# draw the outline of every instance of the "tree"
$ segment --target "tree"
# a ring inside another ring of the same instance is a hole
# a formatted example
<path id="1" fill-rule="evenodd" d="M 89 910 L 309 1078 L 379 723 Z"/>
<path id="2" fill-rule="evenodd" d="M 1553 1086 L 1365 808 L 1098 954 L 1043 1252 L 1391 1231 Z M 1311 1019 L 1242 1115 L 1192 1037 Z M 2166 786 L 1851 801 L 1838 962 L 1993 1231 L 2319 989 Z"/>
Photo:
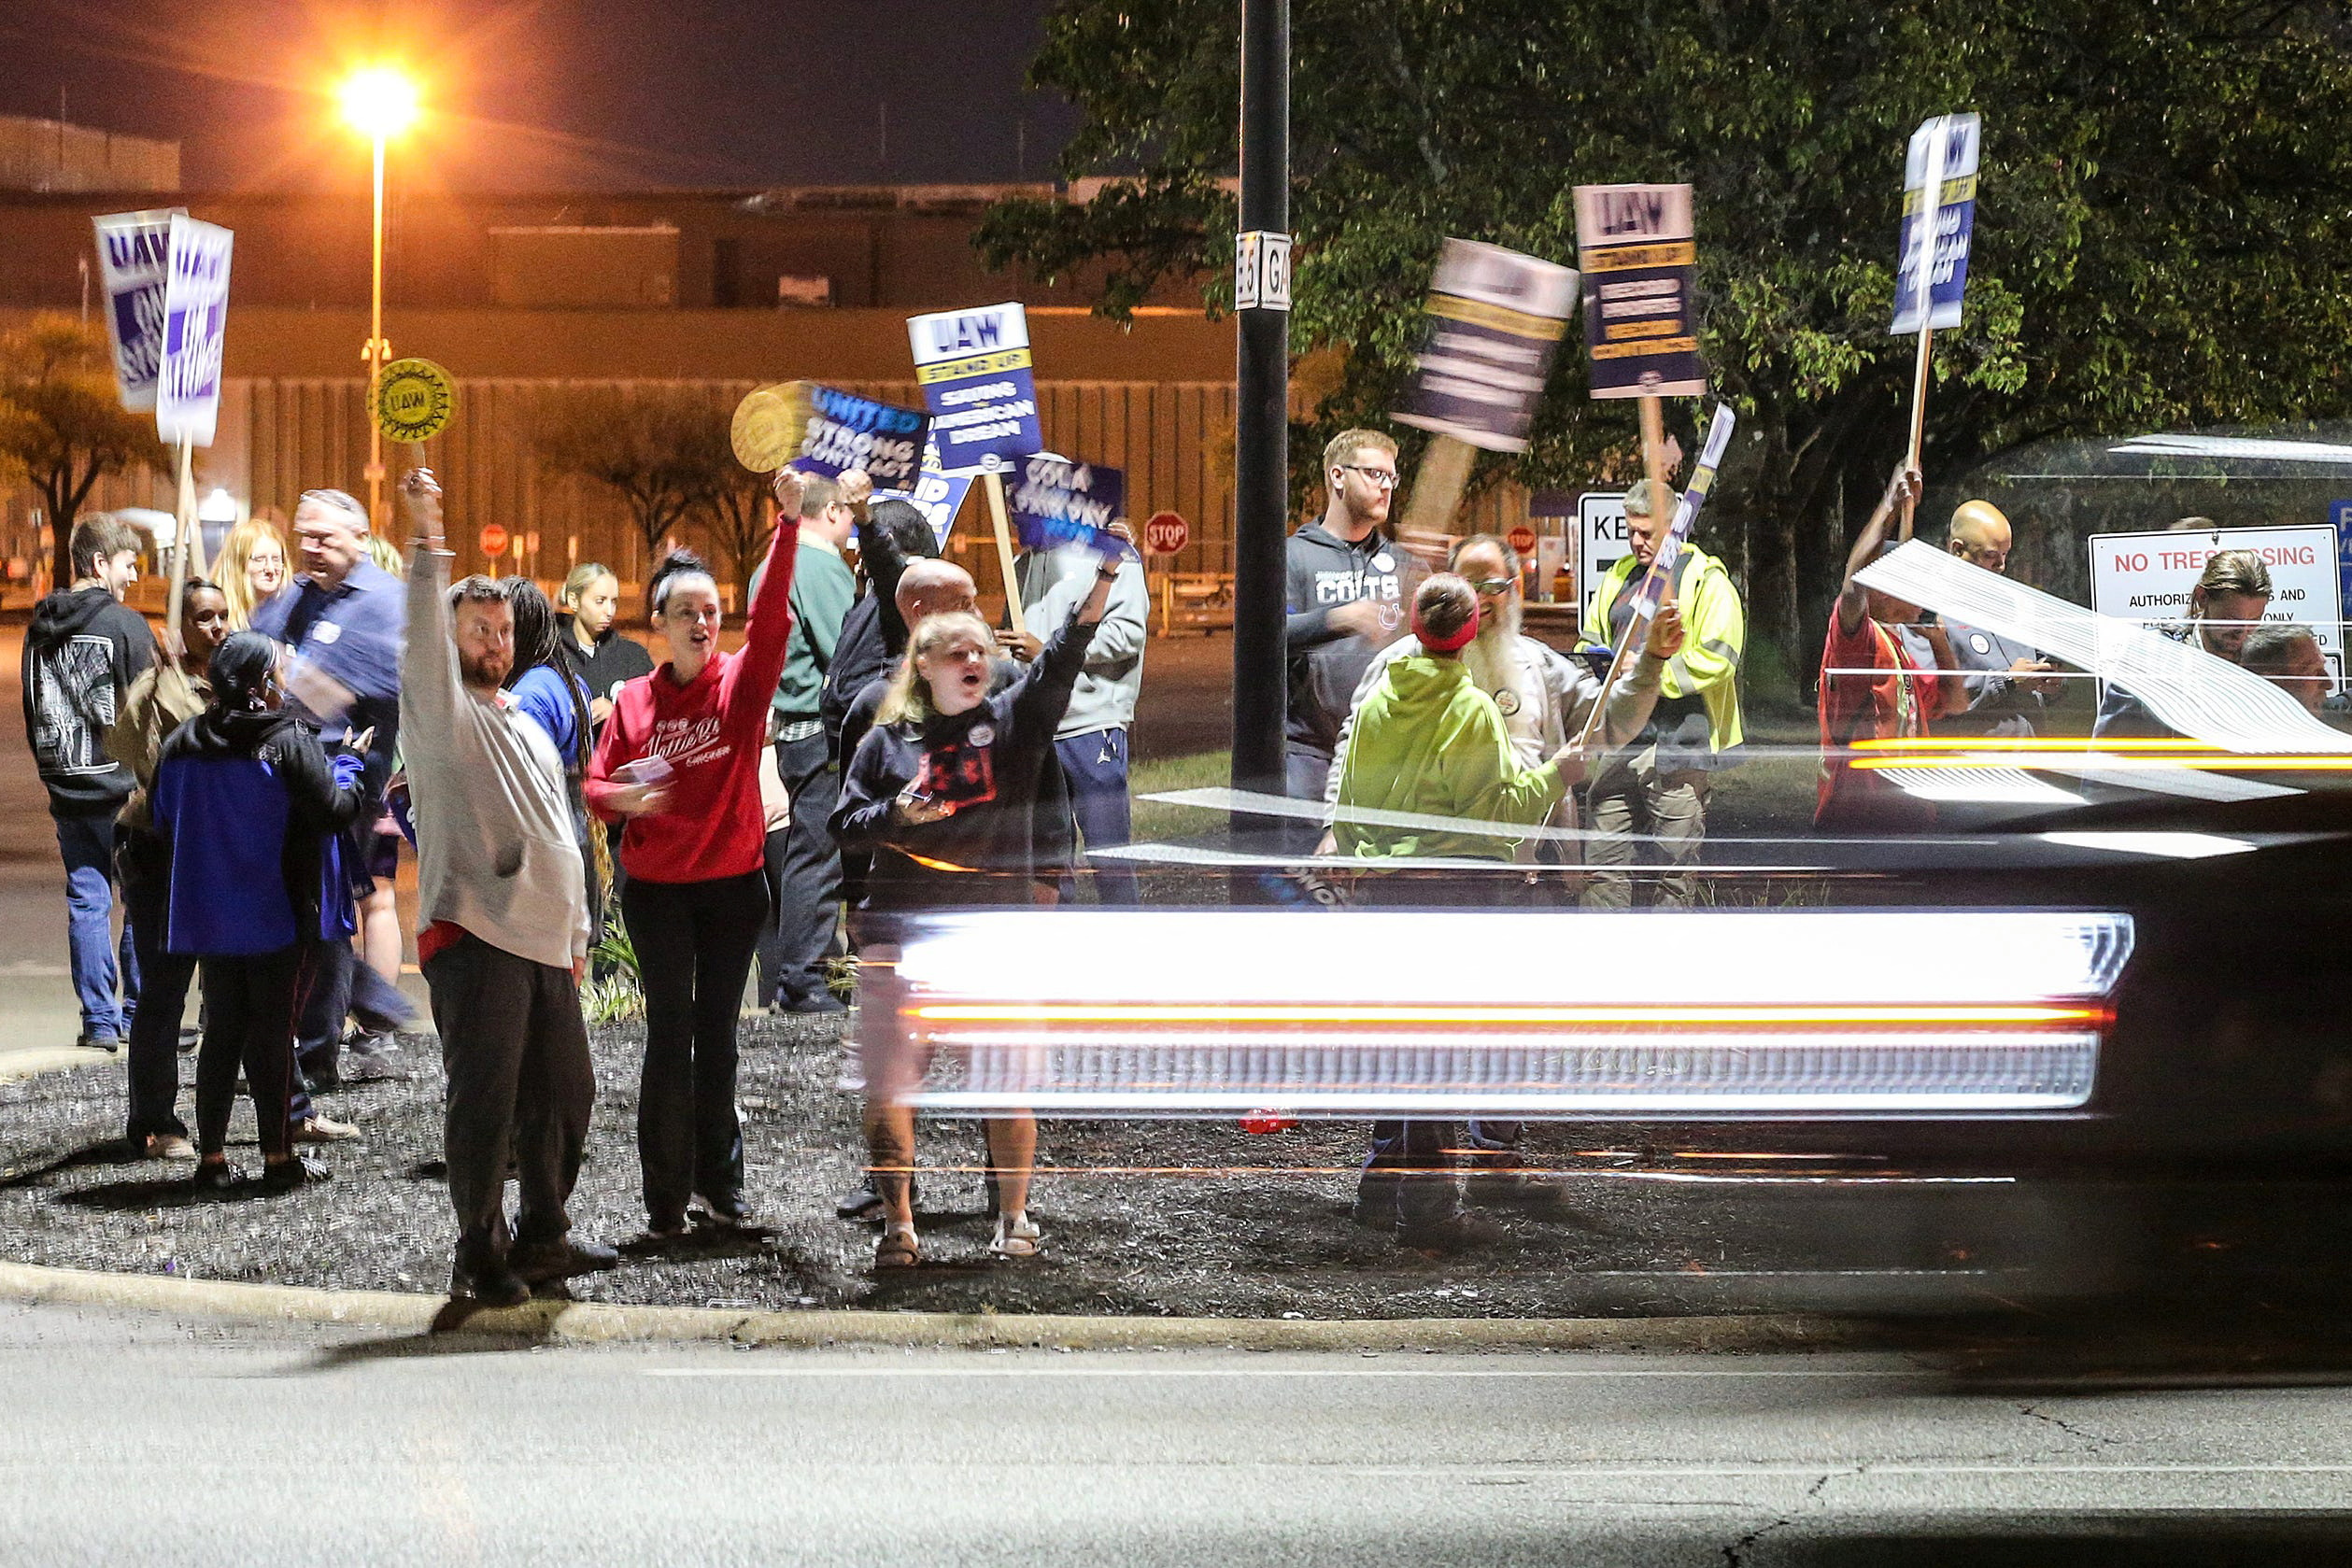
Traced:
<path id="1" fill-rule="evenodd" d="M 593 480 L 617 492 L 627 505 L 651 561 L 675 529 L 707 509 L 727 471 L 736 467 L 728 445 L 728 417 L 705 394 L 686 386 L 665 386 L 647 390 L 589 386 L 564 389 L 550 396 L 538 410 L 534 447 L 540 462 L 550 473 Z"/>
<path id="2" fill-rule="evenodd" d="M 743 469 L 730 450 L 723 450 L 700 505 L 717 554 L 722 558 L 734 581 L 747 595 L 752 575 L 764 558 L 772 530 L 770 516 L 773 508 L 766 477 Z"/>
<path id="3" fill-rule="evenodd" d="M 1295 348 L 1343 350 L 1345 372 L 1293 431 L 1294 490 L 1311 491 L 1322 438 L 1395 408 L 1418 333 L 1421 296 L 1440 240 L 1450 233 L 1573 262 L 1575 184 L 1683 180 L 1696 187 L 1702 350 L 1743 425 L 1706 532 L 1748 567 L 1756 627 L 1793 654 L 1816 644 L 1848 537 L 1903 449 L 1914 340 L 1888 335 L 1903 148 L 1929 113 L 1977 108 L 1987 132 L 1965 327 L 1936 337 L 1928 431 L 1930 479 L 2023 440 L 2171 425 L 2334 417 L 2352 409 L 2352 378 L 2340 355 L 2352 312 L 2340 261 L 2352 233 L 2352 144 L 2333 124 L 2352 84 L 2352 7 L 2295 0 L 2185 0 L 2158 8 L 2074 0 L 1993 0 L 1962 8 L 1915 0 L 1720 0 L 1677 8 L 1629 0 L 1296 0 L 1294 14 Z M 1100 310 L 1120 316 L 1167 279 L 1197 276 L 1212 307 L 1229 303 L 1234 205 L 1218 179 L 1235 167 L 1239 44 L 1226 0 L 1063 1 L 1049 17 L 1031 80 L 1075 102 L 1085 120 L 1062 157 L 1066 174 L 1135 170 L 1085 205 L 1017 199 L 995 207 L 979 240 L 991 265 L 1023 262 L 1049 279 L 1105 263 Z M 1487 459 L 1481 476 L 1543 484 L 1629 481 L 1637 469 L 1633 407 L 1591 401 L 1572 332 L 1523 459 Z M 1688 451 L 1704 412 L 1693 403 L 1669 411 Z"/>
<path id="4" fill-rule="evenodd" d="M 99 478 L 138 467 L 167 473 L 172 459 L 156 434 L 153 417 L 122 408 L 113 373 L 111 348 L 103 327 L 84 324 L 65 316 L 43 313 L 24 327 L 0 336 L 0 471 L 19 471 L 40 492 L 53 534 L 52 582 L 62 587 L 73 579 L 69 537 L 79 513 Z"/>

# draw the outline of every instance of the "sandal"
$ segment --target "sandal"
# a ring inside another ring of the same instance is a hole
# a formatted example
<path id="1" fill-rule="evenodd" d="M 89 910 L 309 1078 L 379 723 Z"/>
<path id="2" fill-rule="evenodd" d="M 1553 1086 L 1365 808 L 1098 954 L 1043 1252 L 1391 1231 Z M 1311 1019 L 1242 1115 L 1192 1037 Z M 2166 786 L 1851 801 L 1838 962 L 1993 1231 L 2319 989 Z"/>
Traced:
<path id="1" fill-rule="evenodd" d="M 874 1268 L 879 1269 L 912 1268 L 919 1263 L 919 1247 L 913 1224 L 886 1224 L 877 1243 L 874 1257 Z"/>
<path id="2" fill-rule="evenodd" d="M 1017 1259 L 1033 1257 L 1041 1252 L 1041 1231 L 1024 1212 L 999 1215 L 995 1238 L 989 1246 L 990 1252 L 1000 1257 Z"/>

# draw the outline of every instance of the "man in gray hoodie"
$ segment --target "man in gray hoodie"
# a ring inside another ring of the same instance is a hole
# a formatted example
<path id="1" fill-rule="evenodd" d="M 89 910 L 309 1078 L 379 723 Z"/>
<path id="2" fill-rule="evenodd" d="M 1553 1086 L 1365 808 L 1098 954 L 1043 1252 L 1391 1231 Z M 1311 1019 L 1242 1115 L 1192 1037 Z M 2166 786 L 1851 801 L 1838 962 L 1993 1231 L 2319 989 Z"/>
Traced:
<path id="1" fill-rule="evenodd" d="M 487 1306 L 519 1306 L 535 1284 L 616 1265 L 614 1250 L 572 1240 L 566 1207 L 579 1169 L 592 1110 L 594 1080 L 577 988 L 589 934 L 585 873 L 566 794 L 562 764 L 542 727 L 520 713 L 502 685 L 513 663 L 513 614 L 502 586 L 475 576 L 448 589 L 439 488 L 430 471 L 418 469 L 404 479 L 401 498 L 417 537 L 408 583 L 408 638 L 402 660 L 401 731 L 418 852 L 418 954 L 431 992 L 447 1080 L 445 1135 L 449 1190 L 460 1228 L 450 1294 Z M 503 1202 L 510 1158 L 520 1185 L 519 1218 L 510 1233 Z"/>

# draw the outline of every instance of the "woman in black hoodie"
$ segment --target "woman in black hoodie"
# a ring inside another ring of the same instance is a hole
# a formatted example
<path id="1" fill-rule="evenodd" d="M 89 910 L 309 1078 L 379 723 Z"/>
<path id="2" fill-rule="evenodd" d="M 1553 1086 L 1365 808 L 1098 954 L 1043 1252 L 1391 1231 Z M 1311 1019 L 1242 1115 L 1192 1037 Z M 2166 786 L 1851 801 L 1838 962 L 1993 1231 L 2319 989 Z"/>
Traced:
<path id="1" fill-rule="evenodd" d="M 616 575 L 600 562 L 579 564 L 569 573 L 559 596 L 558 640 L 565 669 L 587 687 L 590 702 L 591 740 L 601 733 L 620 684 L 650 674 L 655 667 L 646 648 L 616 629 L 620 586 Z"/>
<path id="2" fill-rule="evenodd" d="M 326 1178 L 326 1168 L 294 1153 L 289 1110 L 293 1075 L 294 1003 L 301 956 L 322 941 L 347 940 L 356 928 L 348 869 L 341 861 L 342 833 L 370 807 L 371 796 L 359 780 L 370 736 L 362 734 L 331 763 L 311 728 L 283 708 L 275 642 L 260 632 L 241 631 L 222 642 L 209 662 L 211 702 L 164 742 L 150 795 L 154 830 L 169 852 L 166 951 L 199 959 L 208 1020 L 196 1070 L 197 1188 L 222 1188 L 234 1180 L 225 1159 L 225 1141 L 240 1065 L 254 1102 L 266 1187 L 276 1190 Z"/>
<path id="3" fill-rule="evenodd" d="M 886 1221 L 875 1256 L 876 1267 L 910 1267 L 919 1259 L 909 1188 L 914 1151 L 913 1111 L 903 1096 L 921 1078 L 922 1066 L 897 1035 L 897 1008 L 884 991 L 899 953 L 888 928 L 896 918 L 936 908 L 1030 902 L 1035 880 L 1033 839 L 1038 782 L 1117 574 L 1117 558 L 1105 557 L 1092 589 L 1029 667 L 1000 692 L 989 695 L 997 650 L 994 637 L 978 616 L 958 613 L 932 615 L 912 629 L 907 652 L 876 719 L 849 763 L 831 827 L 842 848 L 871 853 L 860 925 L 879 940 L 859 939 L 863 971 L 886 982 L 866 998 L 866 1131 Z M 1011 1259 L 1036 1255 L 1042 1238 L 1025 1210 L 1036 1140 L 1035 1118 L 1019 1111 L 988 1121 L 987 1135 L 999 1207 L 993 1252 Z"/>

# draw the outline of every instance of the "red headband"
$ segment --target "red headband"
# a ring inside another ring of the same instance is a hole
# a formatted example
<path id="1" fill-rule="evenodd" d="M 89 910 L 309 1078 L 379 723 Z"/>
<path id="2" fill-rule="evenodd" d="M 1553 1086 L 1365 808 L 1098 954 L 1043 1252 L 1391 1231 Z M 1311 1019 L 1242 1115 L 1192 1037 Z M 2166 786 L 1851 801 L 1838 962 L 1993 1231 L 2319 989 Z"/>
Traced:
<path id="1" fill-rule="evenodd" d="M 1472 616 L 1450 637 L 1441 638 L 1429 631 L 1417 603 L 1412 614 L 1411 624 L 1414 634 L 1429 652 L 1443 654 L 1457 652 L 1470 643 L 1478 634 L 1481 617 L 1479 608 L 1474 600 Z"/>

